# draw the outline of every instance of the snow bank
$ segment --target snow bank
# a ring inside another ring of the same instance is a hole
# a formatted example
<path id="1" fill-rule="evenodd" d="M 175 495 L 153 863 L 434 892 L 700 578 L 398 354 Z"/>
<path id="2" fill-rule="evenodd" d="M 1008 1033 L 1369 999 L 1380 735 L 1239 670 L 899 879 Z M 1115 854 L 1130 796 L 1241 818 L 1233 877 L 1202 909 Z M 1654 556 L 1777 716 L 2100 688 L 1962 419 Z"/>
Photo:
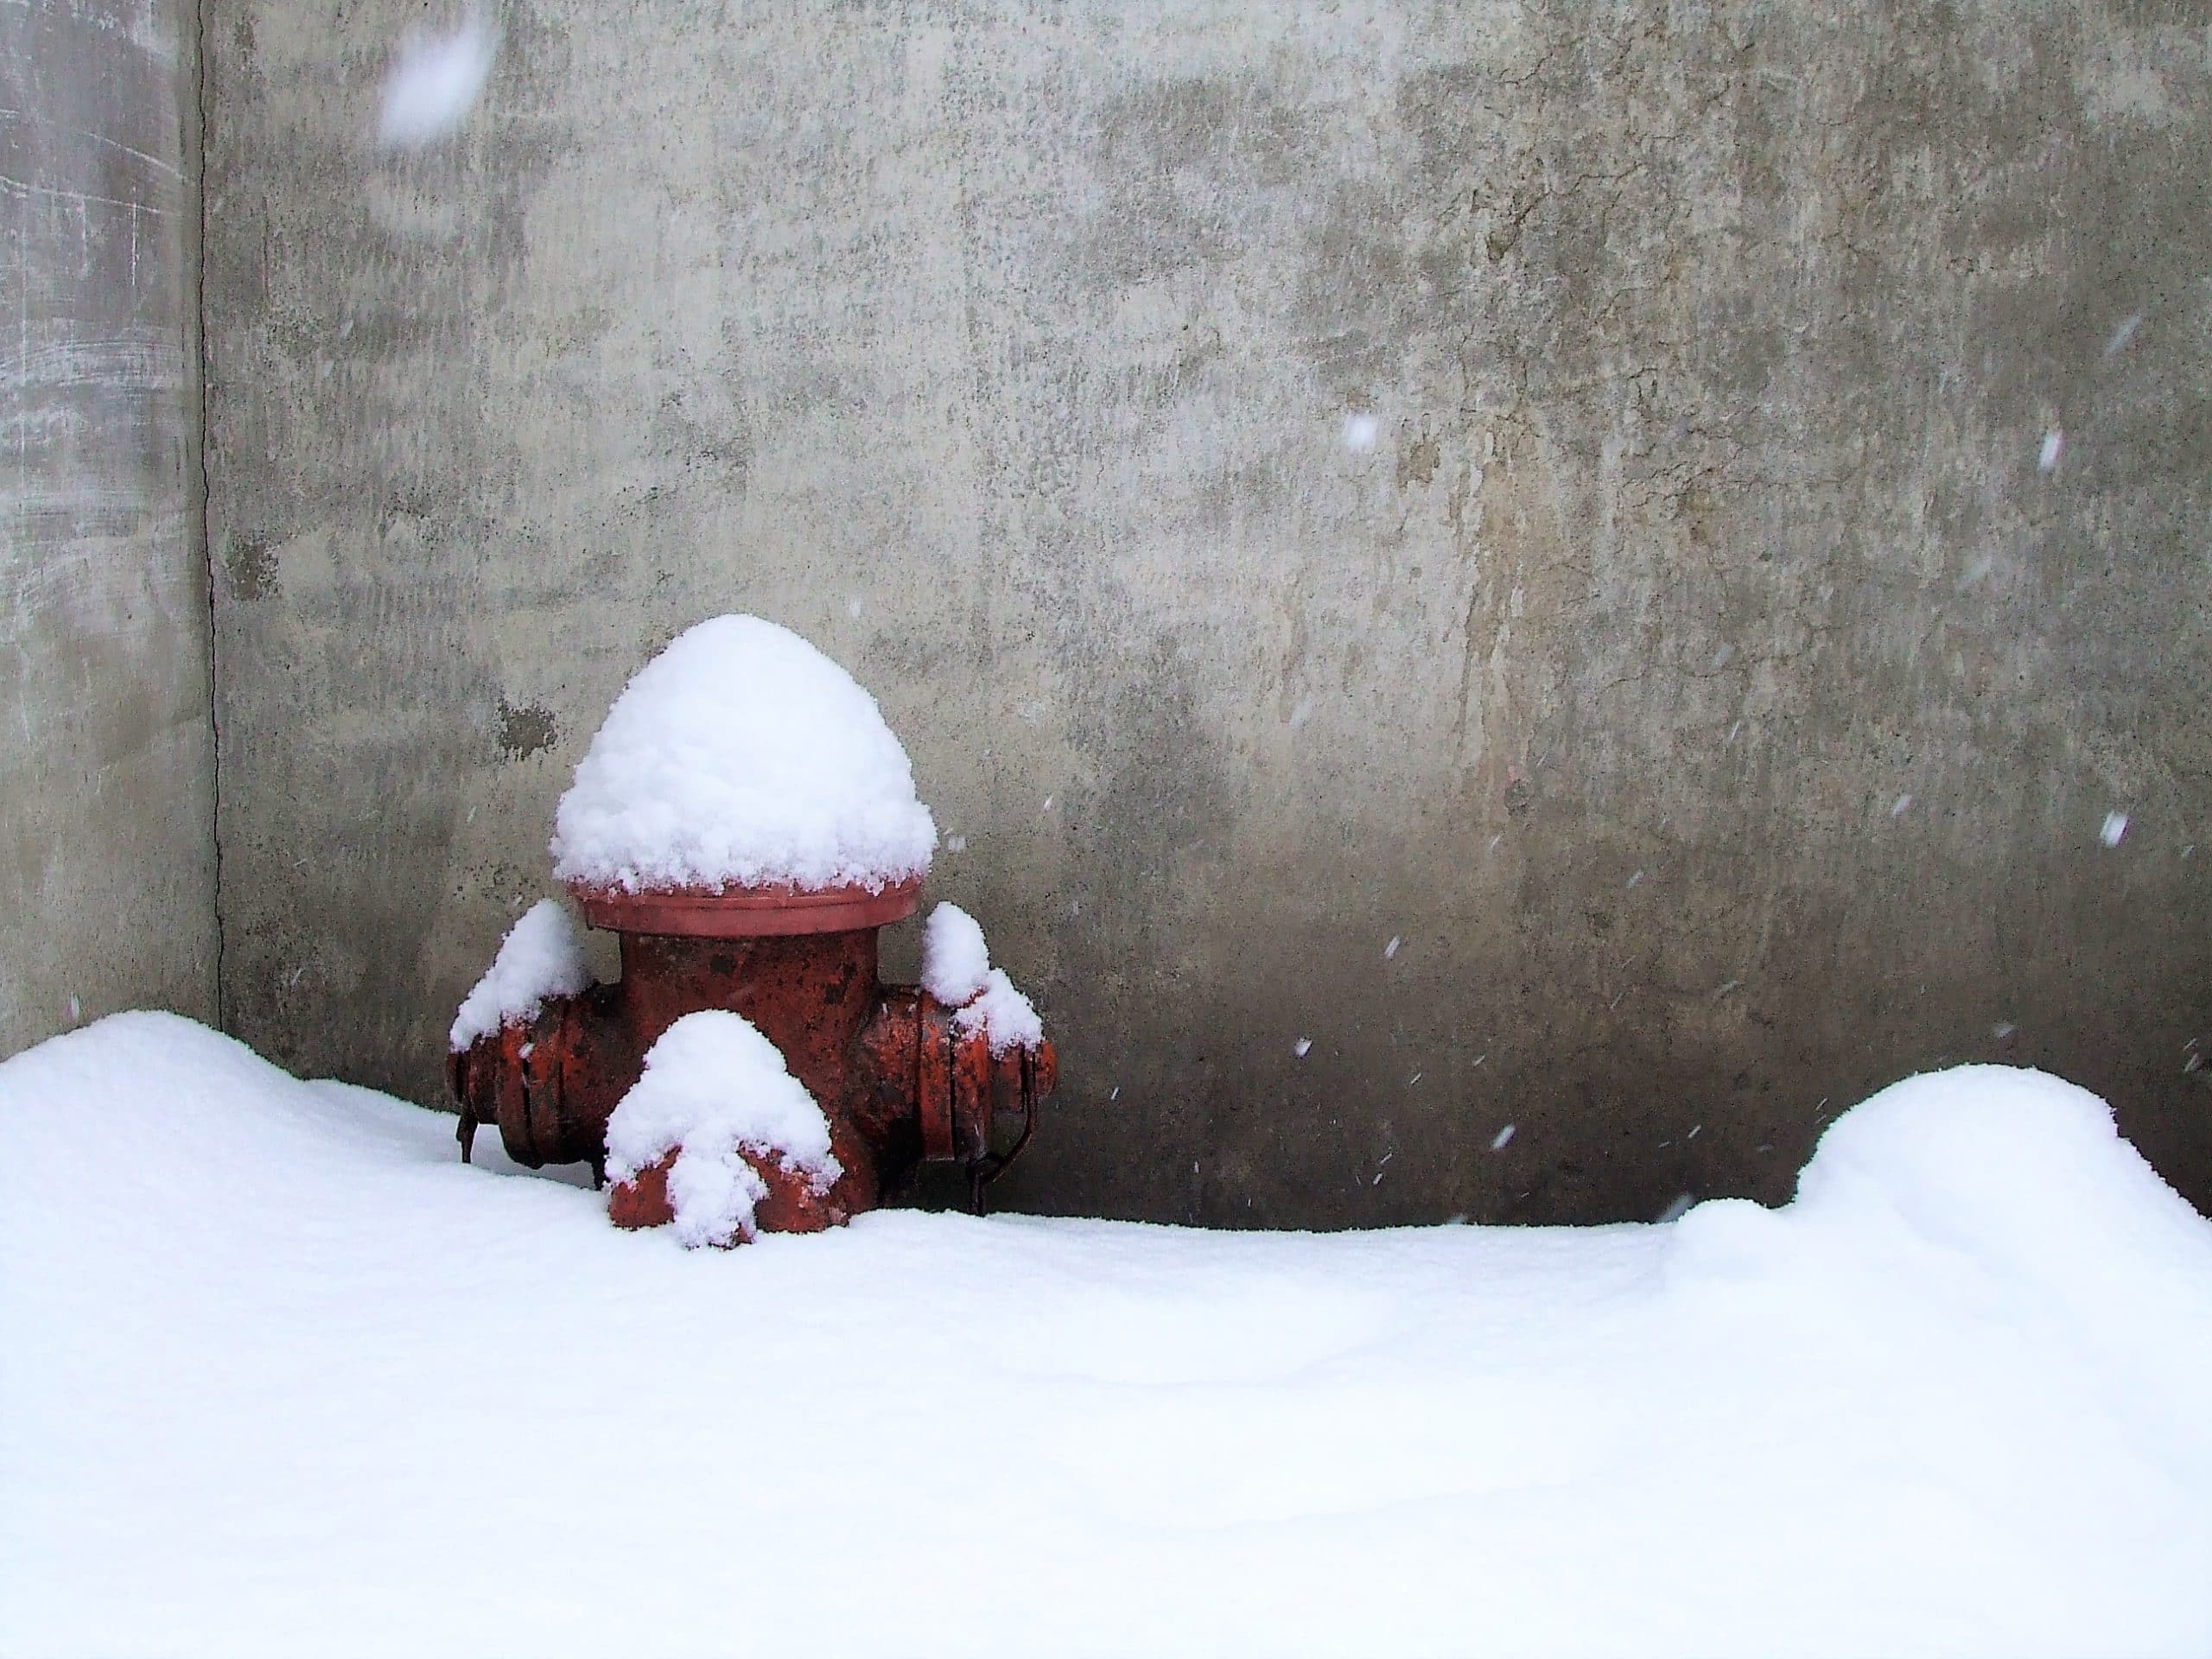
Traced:
<path id="1" fill-rule="evenodd" d="M 550 898 L 535 904 L 511 928 L 488 969 L 461 1004 L 449 1033 L 449 1047 L 456 1052 L 508 1024 L 534 1020 L 547 998 L 579 993 L 591 983 L 581 936 L 565 907 Z"/>
<path id="2" fill-rule="evenodd" d="M 936 905 L 925 923 L 921 975 L 923 988 L 941 1005 L 957 1008 L 982 994 L 987 986 L 989 963 L 987 944 L 981 926 L 968 912 L 946 901 Z"/>
<path id="3" fill-rule="evenodd" d="M 754 1207 L 768 1191 L 744 1154 L 775 1160 L 807 1178 L 816 1192 L 825 1191 L 843 1172 L 831 1151 L 827 1120 L 805 1087 L 789 1074 L 781 1052 L 746 1019 L 730 1011 L 702 1011 L 677 1019 L 647 1052 L 643 1075 L 618 1104 L 607 1125 L 607 1173 L 616 1181 L 627 1181 L 680 1147 L 668 1179 L 675 1233 L 687 1246 L 724 1245 L 754 1236 Z"/>
<path id="4" fill-rule="evenodd" d="M 2142 1659 L 2212 1653 L 2212 1228 L 2154 1178 L 2089 1096 L 2032 1073 L 1981 1068 L 1915 1079 L 1840 1120 L 1783 1211 L 1711 1202 L 1672 1227 L 1419 1229 L 1313 1236 L 889 1211 L 724 1256 L 611 1228 L 594 1193 L 454 1156 L 451 1120 L 359 1089 L 296 1082 L 230 1040 L 171 1016 L 112 1017 L 0 1064 L 0 1645 L 14 1659 L 175 1654 L 181 1633 L 228 1658 L 525 1652 L 556 1659 L 638 1645 L 639 1603 L 606 1586 L 649 1584 L 652 1651 L 726 1652 L 738 1617 L 748 1647 L 817 1649 L 833 1606 L 838 1651 L 908 1655 L 1587 1655 Z M 541 1575 L 504 1594 L 486 1540 L 591 1536 L 591 1573 Z M 976 1584 L 977 1538 L 1021 1541 L 972 1617 L 916 1622 L 912 1584 Z"/>
<path id="5" fill-rule="evenodd" d="M 613 704 L 558 806 L 551 849 L 559 879 L 634 890 L 789 884 L 806 890 L 857 884 L 871 890 L 926 872 L 937 836 L 931 816 L 916 798 L 909 760 L 869 693 L 798 634 L 754 616 L 728 615 L 702 622 L 679 637 L 635 676 Z"/>
<path id="6" fill-rule="evenodd" d="M 2046 1074 L 2005 1066 L 1970 1065 L 1909 1079 L 1880 1092 L 1831 1125 L 1800 1178 L 1795 1203 L 1776 1212 L 1736 1199 L 1691 1209 L 1677 1229 L 1676 1282 L 1733 1283 L 1754 1262 L 1774 1287 L 1777 1319 L 1815 1306 L 1834 1333 L 1878 1332 L 1883 1351 L 1900 1342 L 1937 1362 L 1948 1387 L 1973 1382 L 1993 1414 L 2011 1411 L 2016 1388 L 2007 1362 L 2027 1362 L 2025 1319 L 2068 1355 L 2066 1372 L 2082 1389 L 2122 1399 L 2169 1443 L 2177 1470 L 2192 1464 L 2202 1491 L 2212 1490 L 2212 1229 L 2119 1135 L 2108 1107 L 2094 1095 Z M 1889 1275 L 1914 1274 L 1919 1294 L 1900 1299 Z"/>
<path id="7" fill-rule="evenodd" d="M 955 1027 L 964 1033 L 985 1032 L 992 1054 L 1001 1055 L 1016 1048 L 1035 1049 L 1043 1042 L 1042 1022 L 1033 1004 L 1002 970 L 990 967 L 983 931 L 969 914 L 948 902 L 935 906 L 925 926 L 922 976 L 923 987 L 939 1003 L 956 1009 Z"/>

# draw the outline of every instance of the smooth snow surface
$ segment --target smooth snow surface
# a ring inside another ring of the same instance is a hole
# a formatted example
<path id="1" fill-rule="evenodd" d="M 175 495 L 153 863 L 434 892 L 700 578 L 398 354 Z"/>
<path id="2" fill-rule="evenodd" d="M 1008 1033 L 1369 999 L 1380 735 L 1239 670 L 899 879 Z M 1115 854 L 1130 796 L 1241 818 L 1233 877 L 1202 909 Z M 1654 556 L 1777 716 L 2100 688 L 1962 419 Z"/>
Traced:
<path id="1" fill-rule="evenodd" d="M 0 1647 L 11 1659 L 606 1654 L 1591 1656 L 2118 1658 L 2212 1653 L 2212 1229 L 2158 1182 L 2087 1094 L 2034 1073 L 1974 1067 L 1902 1084 L 1836 1123 L 1787 1210 L 1707 1203 L 1670 1228 L 1427 1229 L 1310 1236 L 893 1211 L 726 1254 L 612 1229 L 594 1193 L 454 1160 L 451 1120 L 358 1089 L 296 1082 L 229 1040 L 168 1015 L 109 1018 L 0 1065 Z"/>
<path id="2" fill-rule="evenodd" d="M 497 34 L 483 19 L 471 16 L 448 35 L 411 32 L 397 48 L 383 86 L 378 139 L 387 149 L 418 149 L 456 130 L 476 104 L 493 67 L 498 48 Z"/>
<path id="3" fill-rule="evenodd" d="M 751 1022 L 735 1013 L 711 1009 L 676 1020 L 645 1054 L 643 1075 L 617 1105 L 607 1125 L 607 1173 L 615 1181 L 626 1181 L 678 1147 L 682 1149 L 669 1173 L 669 1196 L 676 1217 L 672 1230 L 685 1245 L 724 1245 L 754 1236 L 754 1208 L 768 1190 L 741 1154 L 748 1153 L 809 1176 L 815 1191 L 825 1191 L 843 1172 L 831 1151 L 827 1120 L 805 1086 L 790 1075 L 781 1053 Z"/>
<path id="4" fill-rule="evenodd" d="M 983 993 L 987 986 L 989 966 L 988 950 L 982 927 L 969 914 L 953 904 L 940 902 L 932 910 L 925 924 L 921 973 L 922 986 L 938 1003 L 957 1008 Z"/>
<path id="5" fill-rule="evenodd" d="M 630 889 L 790 884 L 805 890 L 858 884 L 871 890 L 926 871 L 937 835 L 930 813 L 916 798 L 909 759 L 870 696 L 847 672 L 794 632 L 754 616 L 716 617 L 687 630 L 639 671 L 616 700 L 558 805 L 552 848 L 558 878 Z"/>
<path id="6" fill-rule="evenodd" d="M 449 1048 L 457 1052 L 509 1022 L 524 1022 L 535 1018 L 547 998 L 579 993 L 593 982 L 585 961 L 583 942 L 571 916 L 557 900 L 542 899 L 518 920 L 505 938 L 488 969 L 461 1004 L 449 1033 Z"/>

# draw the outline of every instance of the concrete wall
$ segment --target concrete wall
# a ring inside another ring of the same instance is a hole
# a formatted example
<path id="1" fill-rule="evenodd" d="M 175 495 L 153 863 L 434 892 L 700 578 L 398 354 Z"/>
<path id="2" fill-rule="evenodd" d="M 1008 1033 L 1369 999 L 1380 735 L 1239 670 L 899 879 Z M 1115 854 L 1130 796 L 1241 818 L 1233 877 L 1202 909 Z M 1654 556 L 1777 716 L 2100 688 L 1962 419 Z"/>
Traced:
<path id="1" fill-rule="evenodd" d="M 367 151 L 378 75 L 414 5 L 228 0 L 210 26 L 210 430 L 224 759 L 226 989 L 239 1033 L 286 1062 L 438 1099 L 442 1028 L 510 917 L 546 887 L 550 810 L 613 693 L 659 642 L 705 614 L 753 609 L 809 634 L 878 692 L 953 843 L 931 887 L 973 908 L 1060 1037 L 1066 1087 L 1012 1195 L 1036 1208 L 1266 1224 L 1648 1217 L 1680 1192 L 1783 1195 L 1827 1115 L 1912 1068 L 1977 1058 L 2045 1065 L 2113 1096 L 2138 1145 L 2201 1205 L 2212 1200 L 2212 1070 L 2184 1074 L 2212 991 L 2212 627 L 2209 613 L 2212 83 L 2202 8 L 2120 5 L 1095 4 L 511 3 L 490 95 L 458 143 L 397 161 Z"/>
<path id="2" fill-rule="evenodd" d="M 216 1012 L 213 775 L 208 676 L 208 594 L 200 531 L 198 420 L 196 24 L 192 6 L 170 0 L 10 0 L 0 5 L 0 280 L 9 339 L 0 379 L 0 1055 L 117 1007 L 162 1005 L 212 1020 Z"/>

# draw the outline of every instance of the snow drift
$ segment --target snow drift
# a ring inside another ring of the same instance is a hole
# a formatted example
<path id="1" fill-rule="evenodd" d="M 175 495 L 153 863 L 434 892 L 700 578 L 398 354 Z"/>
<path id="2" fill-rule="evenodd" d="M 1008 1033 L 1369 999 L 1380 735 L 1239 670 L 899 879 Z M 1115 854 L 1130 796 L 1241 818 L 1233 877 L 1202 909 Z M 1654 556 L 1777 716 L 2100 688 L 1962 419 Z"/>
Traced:
<path id="1" fill-rule="evenodd" d="M 856 884 L 872 890 L 925 873 L 937 841 L 933 819 L 916 798 L 910 761 L 871 696 L 842 669 L 794 632 L 754 616 L 726 615 L 694 626 L 641 669 L 615 701 L 558 805 L 551 848 L 558 879 L 627 890 L 788 885 L 808 890 Z"/>
<path id="2" fill-rule="evenodd" d="M 565 1654 L 798 1649 L 915 1654 L 1863 1656 L 2193 1656 L 2212 1646 L 2212 1231 L 2123 1142 L 2093 1096 L 2036 1073 L 1976 1067 L 1900 1084 L 1839 1121 L 1784 1210 L 1707 1203 L 1675 1224 L 1554 1230 L 1448 1227 L 1325 1236 L 1221 1234 L 1124 1224 L 886 1212 L 727 1255 L 608 1227 L 596 1194 L 454 1159 L 450 1120 L 359 1089 L 296 1081 L 230 1040 L 168 1015 L 112 1017 L 0 1065 L 0 1652 L 41 1656 Z M 513 1570 L 545 1539 L 589 1541 L 574 1571 Z"/>

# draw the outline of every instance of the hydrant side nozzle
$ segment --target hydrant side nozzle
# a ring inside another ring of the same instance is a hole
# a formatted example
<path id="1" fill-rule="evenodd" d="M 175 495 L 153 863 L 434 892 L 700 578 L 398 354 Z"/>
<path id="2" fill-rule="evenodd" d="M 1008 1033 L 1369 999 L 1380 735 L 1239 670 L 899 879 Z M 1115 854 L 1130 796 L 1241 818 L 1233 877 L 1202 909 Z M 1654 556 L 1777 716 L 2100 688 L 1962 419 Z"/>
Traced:
<path id="1" fill-rule="evenodd" d="M 596 1098 L 589 1085 L 597 1068 L 576 1064 L 605 1023 L 595 1015 L 590 991 L 575 996 L 548 998 L 531 1020 L 505 1023 L 448 1058 L 448 1076 L 461 1114 L 457 1135 L 468 1162 L 477 1127 L 497 1126 L 507 1156 L 525 1168 L 588 1160 L 597 1168 L 604 1162 L 603 1111 L 594 1112 Z"/>
<path id="2" fill-rule="evenodd" d="M 972 1163 L 989 1154 L 1000 1063 L 991 1053 L 987 1033 L 980 1026 L 963 1023 L 957 1010 L 938 1001 L 925 989 L 917 998 L 918 1058 L 915 1103 L 921 1129 L 922 1155 L 925 1161 Z"/>

